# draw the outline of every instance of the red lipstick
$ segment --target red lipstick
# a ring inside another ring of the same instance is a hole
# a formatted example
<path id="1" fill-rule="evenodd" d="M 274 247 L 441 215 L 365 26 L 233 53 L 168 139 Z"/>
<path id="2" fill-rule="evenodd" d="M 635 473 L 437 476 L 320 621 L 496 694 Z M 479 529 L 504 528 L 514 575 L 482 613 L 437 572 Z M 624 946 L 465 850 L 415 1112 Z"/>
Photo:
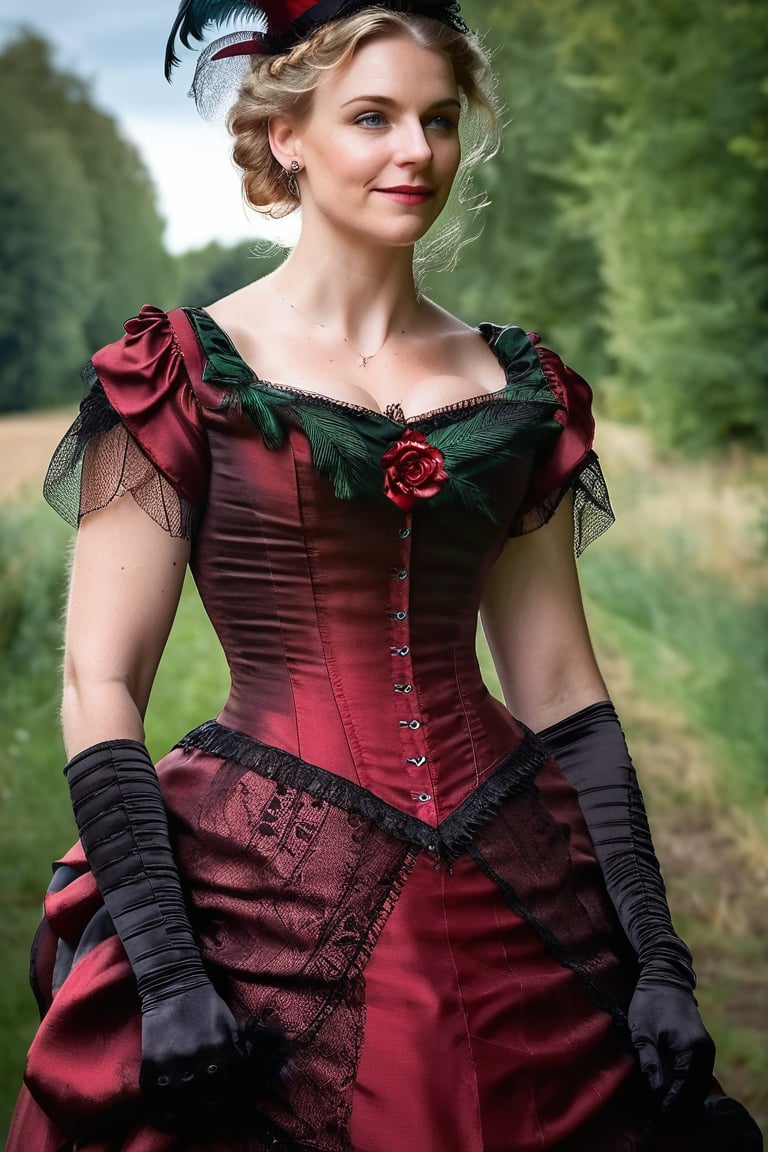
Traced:
<path id="1" fill-rule="evenodd" d="M 434 195 L 434 190 L 427 186 L 402 185 L 377 189 L 378 192 L 399 203 L 410 205 L 422 204 Z"/>

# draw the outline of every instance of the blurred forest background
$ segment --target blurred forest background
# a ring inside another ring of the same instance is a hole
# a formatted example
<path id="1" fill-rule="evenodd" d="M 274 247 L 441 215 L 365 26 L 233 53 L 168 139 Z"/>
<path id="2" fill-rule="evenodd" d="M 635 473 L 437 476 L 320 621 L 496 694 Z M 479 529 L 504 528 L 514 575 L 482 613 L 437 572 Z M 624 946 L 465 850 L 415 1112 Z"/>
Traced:
<path id="1" fill-rule="evenodd" d="M 768 26 L 763 0 L 654 0 L 519 0 L 514 4 L 465 0 L 462 7 L 473 26 L 489 31 L 507 112 L 503 151 L 478 174 L 492 204 L 454 272 L 430 274 L 427 290 L 470 322 L 489 319 L 535 328 L 595 385 L 602 426 L 600 448 L 619 515 L 619 525 L 583 561 L 582 572 L 596 643 L 643 775 L 678 923 L 695 948 L 704 1012 L 719 1044 L 722 1078 L 768 1128 L 768 357 Z M 165 306 L 206 303 L 275 267 L 279 255 L 256 255 L 250 243 L 169 255 L 149 174 L 113 119 L 94 105 L 87 83 L 58 69 L 49 43 L 22 32 L 0 54 L 0 398 L 6 462 L 28 413 L 55 409 L 54 424 L 63 430 L 80 395 L 79 368 L 146 300 Z M 0 871 L 0 949 L 4 959 L 0 991 L 0 1136 L 5 1129 L 35 1017 L 24 965 L 50 863 L 72 837 L 56 717 L 68 532 L 32 491 L 8 482 L 0 492 Z M 187 589 L 148 717 L 148 743 L 157 756 L 194 724 L 216 712 L 227 686 L 226 669 L 192 591 Z"/>

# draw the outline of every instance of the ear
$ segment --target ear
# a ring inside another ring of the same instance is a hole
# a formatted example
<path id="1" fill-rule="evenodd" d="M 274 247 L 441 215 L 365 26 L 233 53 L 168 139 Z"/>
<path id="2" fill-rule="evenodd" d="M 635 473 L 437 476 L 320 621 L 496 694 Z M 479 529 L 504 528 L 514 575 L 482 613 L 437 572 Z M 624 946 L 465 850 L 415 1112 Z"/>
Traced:
<path id="1" fill-rule="evenodd" d="M 289 170 L 293 160 L 297 160 L 303 165 L 303 159 L 301 153 L 301 142 L 298 132 L 298 124 L 294 117 L 289 114 L 285 113 L 276 115 L 270 119 L 268 127 L 269 142 L 272 153 L 284 169 Z"/>

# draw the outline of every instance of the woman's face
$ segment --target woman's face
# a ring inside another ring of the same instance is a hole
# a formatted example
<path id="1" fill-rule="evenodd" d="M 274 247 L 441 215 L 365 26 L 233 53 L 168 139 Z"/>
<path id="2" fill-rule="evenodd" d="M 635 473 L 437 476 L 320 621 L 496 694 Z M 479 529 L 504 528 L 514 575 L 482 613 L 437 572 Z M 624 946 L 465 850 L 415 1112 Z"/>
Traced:
<path id="1" fill-rule="evenodd" d="M 295 127 L 294 144 L 304 167 L 301 192 L 305 224 L 317 213 L 331 228 L 347 235 L 391 245 L 411 245 L 423 236 L 444 208 L 460 161 L 459 124 L 460 100 L 452 63 L 443 52 L 418 46 L 409 36 L 392 34 L 364 41 L 346 67 L 330 72 L 316 89 L 308 116 Z"/>

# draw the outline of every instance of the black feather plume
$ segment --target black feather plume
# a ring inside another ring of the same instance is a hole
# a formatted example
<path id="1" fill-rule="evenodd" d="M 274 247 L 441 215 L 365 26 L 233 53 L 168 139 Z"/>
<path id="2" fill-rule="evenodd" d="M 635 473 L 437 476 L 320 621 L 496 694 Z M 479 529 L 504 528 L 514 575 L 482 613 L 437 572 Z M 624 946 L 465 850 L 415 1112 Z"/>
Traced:
<path id="1" fill-rule="evenodd" d="M 165 78 L 170 81 L 173 68 L 180 62 L 175 50 L 177 36 L 184 47 L 191 48 L 190 40 L 202 41 L 205 37 L 206 29 L 212 26 L 219 27 L 232 18 L 238 16 L 246 16 L 253 20 L 255 16 L 263 19 L 263 6 L 246 0 L 182 0 L 166 46 L 165 63 Z"/>

